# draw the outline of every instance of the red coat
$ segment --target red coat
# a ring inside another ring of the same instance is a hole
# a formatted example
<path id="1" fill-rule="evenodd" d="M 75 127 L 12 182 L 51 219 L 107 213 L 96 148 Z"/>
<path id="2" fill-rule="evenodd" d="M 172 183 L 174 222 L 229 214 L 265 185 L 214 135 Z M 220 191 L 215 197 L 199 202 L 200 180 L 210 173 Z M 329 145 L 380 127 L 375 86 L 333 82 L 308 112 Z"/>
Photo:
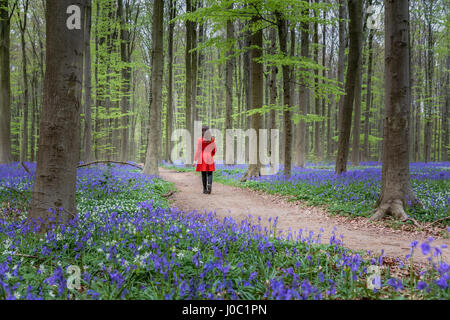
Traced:
<path id="1" fill-rule="evenodd" d="M 197 163 L 196 171 L 215 171 L 215 166 L 213 158 L 216 152 L 216 146 L 214 138 L 211 139 L 211 141 L 206 141 L 201 138 L 197 139 L 197 145 L 195 154 L 194 159 Z"/>

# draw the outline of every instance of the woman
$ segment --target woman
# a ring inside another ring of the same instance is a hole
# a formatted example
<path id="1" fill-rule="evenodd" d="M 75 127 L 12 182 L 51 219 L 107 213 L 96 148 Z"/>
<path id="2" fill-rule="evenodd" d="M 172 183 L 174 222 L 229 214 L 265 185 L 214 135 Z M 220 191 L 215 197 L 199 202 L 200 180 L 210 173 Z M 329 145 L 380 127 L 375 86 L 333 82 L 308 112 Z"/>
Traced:
<path id="1" fill-rule="evenodd" d="M 197 165 L 196 172 L 202 172 L 203 194 L 211 194 L 213 173 L 215 169 L 214 159 L 213 158 L 216 152 L 216 146 L 214 137 L 212 137 L 208 127 L 204 126 L 202 129 L 202 138 L 197 139 L 197 145 L 194 160 L 193 166 L 195 167 L 197 161 Z"/>

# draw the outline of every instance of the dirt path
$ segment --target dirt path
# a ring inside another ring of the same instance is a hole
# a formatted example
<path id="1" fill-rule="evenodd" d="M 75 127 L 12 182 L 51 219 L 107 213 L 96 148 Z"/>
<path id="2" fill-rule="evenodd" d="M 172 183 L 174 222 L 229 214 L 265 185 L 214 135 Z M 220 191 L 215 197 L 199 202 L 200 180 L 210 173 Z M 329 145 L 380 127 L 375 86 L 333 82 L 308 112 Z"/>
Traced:
<path id="1" fill-rule="evenodd" d="M 335 235 L 343 235 L 344 245 L 350 249 L 370 251 L 378 255 L 383 248 L 387 257 L 403 257 L 410 252 L 409 244 L 414 240 L 424 241 L 429 237 L 422 233 L 413 233 L 379 227 L 363 222 L 367 219 L 360 219 L 355 221 L 341 217 L 330 216 L 322 208 L 305 206 L 287 202 L 280 197 L 256 192 L 251 190 L 228 186 L 213 182 L 212 195 L 204 195 L 202 191 L 201 176 L 192 172 L 183 173 L 160 168 L 160 174 L 163 179 L 174 183 L 178 191 L 172 197 L 174 207 L 187 211 L 215 211 L 218 217 L 231 217 L 237 221 L 245 220 L 250 214 L 254 219 L 261 216 L 262 222 L 267 222 L 270 217 L 274 218 L 278 217 L 278 229 L 287 232 L 290 228 L 293 232 L 303 228 L 303 235 L 307 235 L 311 230 L 317 235 L 323 227 L 322 243 L 328 243 L 334 226 L 338 227 Z M 443 250 L 443 260 L 450 262 L 450 239 L 437 239 L 432 242 L 434 246 L 446 244 L 449 248 Z M 418 252 L 415 256 L 415 261 L 425 262 L 425 258 Z"/>

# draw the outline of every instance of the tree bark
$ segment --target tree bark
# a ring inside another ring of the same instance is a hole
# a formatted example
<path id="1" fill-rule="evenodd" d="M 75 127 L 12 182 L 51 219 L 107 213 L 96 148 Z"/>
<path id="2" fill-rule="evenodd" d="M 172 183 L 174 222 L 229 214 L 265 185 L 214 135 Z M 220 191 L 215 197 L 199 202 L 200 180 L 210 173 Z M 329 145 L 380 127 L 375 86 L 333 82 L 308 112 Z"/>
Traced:
<path id="1" fill-rule="evenodd" d="M 278 95 L 277 90 L 277 80 L 278 68 L 272 65 L 270 74 L 269 91 L 270 99 L 269 97 L 269 102 L 271 106 L 269 117 L 269 122 L 268 129 L 272 130 L 276 129 L 276 112 L 274 108 L 276 104 L 277 96 Z M 269 32 L 270 42 L 271 40 L 271 46 L 269 50 L 269 54 L 276 54 L 276 47 L 277 43 L 276 38 L 276 32 L 275 28 L 271 28 Z M 271 140 L 270 138 L 268 146 L 269 150 L 271 150 Z"/>
<path id="2" fill-rule="evenodd" d="M 77 167 L 80 156 L 80 118 L 82 89 L 84 36 L 85 0 L 48 0 L 46 8 L 46 66 L 44 96 L 44 100 L 40 126 L 40 136 L 37 157 L 36 177 L 33 189 L 29 219 L 34 220 L 45 229 L 49 222 L 47 218 L 54 215 L 49 211 L 54 210 L 58 218 L 56 222 L 66 223 L 76 211 L 75 194 Z M 68 7 L 74 4 L 80 8 L 80 29 L 69 30 L 66 24 L 68 17 L 66 12 Z"/>
<path id="3" fill-rule="evenodd" d="M 450 76 L 448 71 L 446 74 L 446 81 L 444 85 L 444 90 L 445 100 L 443 104 L 443 108 L 442 115 L 443 113 L 442 122 L 442 152 L 441 161 L 448 161 L 449 138 L 449 127 L 448 120 L 449 116 L 450 88 Z M 446 61 L 447 66 L 446 69 L 449 70 L 450 68 L 450 56 L 447 56 Z"/>
<path id="4" fill-rule="evenodd" d="M 386 14 L 385 21 L 385 101 L 386 111 L 384 125 L 383 159 L 382 176 L 382 189 L 376 212 L 371 219 L 378 220 L 389 214 L 398 219 L 408 219 L 403 207 L 409 202 L 417 200 L 410 186 L 408 141 L 410 92 L 409 43 L 409 0 L 385 0 L 385 10 Z"/>
<path id="5" fill-rule="evenodd" d="M 307 151 L 306 122 L 304 118 L 301 118 L 297 129 L 296 152 L 296 166 L 303 168 L 305 167 L 305 160 Z M 299 112 L 302 117 L 304 117 L 307 115 L 309 102 L 309 90 L 307 86 L 307 82 L 305 80 L 305 75 L 303 74 L 300 79 L 299 92 Z M 301 57 L 305 59 L 309 58 L 309 32 L 310 26 L 309 21 L 305 21 L 301 23 Z M 309 17 L 309 9 L 304 9 L 306 10 L 301 14 L 306 17 Z M 304 73 L 308 70 L 305 69 L 300 70 Z"/>
<path id="6" fill-rule="evenodd" d="M 315 161 L 318 162 L 321 160 L 321 147 L 322 141 L 320 141 L 321 121 L 316 121 L 312 124 L 314 124 L 314 153 Z M 317 116 L 321 116 L 320 107 L 320 99 L 318 94 L 319 84 L 320 84 L 319 79 L 319 70 L 315 68 L 314 73 L 315 76 L 314 81 L 314 93 L 313 97 L 314 101 L 314 107 L 315 111 L 314 111 Z M 314 45 L 313 54 L 314 61 L 319 65 L 319 39 L 318 22 L 314 22 L 314 30 L 313 41 Z M 315 19 L 319 18 L 318 13 L 315 13 Z M 314 1 L 318 4 L 318 0 Z"/>
<path id="7" fill-rule="evenodd" d="M 256 61 L 262 56 L 263 38 L 263 34 L 262 30 L 257 30 L 252 33 L 251 38 L 251 59 L 250 68 L 251 76 L 250 74 L 251 84 L 251 109 L 257 109 L 262 107 L 263 103 L 263 65 Z M 257 159 L 256 164 L 250 164 L 247 171 L 242 178 L 241 181 L 245 181 L 254 176 L 260 176 L 261 172 L 261 164 L 259 160 L 259 131 L 262 126 L 262 117 L 258 112 L 250 116 L 250 128 L 255 130 L 257 139 L 256 144 Z M 257 24 L 259 20 L 258 16 L 251 19 L 253 24 Z"/>
<path id="8" fill-rule="evenodd" d="M 345 63 L 346 38 L 345 29 L 346 7 L 346 0 L 339 0 L 339 32 L 338 30 L 339 36 L 338 63 L 337 79 L 339 83 L 339 87 L 344 90 Z M 345 95 L 340 97 L 338 104 L 337 119 L 336 123 L 337 135 L 340 131 L 340 123 L 342 116 L 342 111 L 344 99 Z"/>
<path id="9" fill-rule="evenodd" d="M 186 28 L 186 37 L 185 60 L 186 71 L 185 96 L 185 129 L 188 130 L 192 137 L 191 142 L 191 149 L 193 149 L 193 123 L 192 100 L 192 90 L 193 86 L 192 71 L 192 53 L 190 52 L 192 48 L 192 42 L 193 24 L 191 21 L 187 20 L 185 24 Z M 188 150 L 186 162 L 186 166 L 190 166 L 192 162 L 193 158 L 193 150 Z M 192 7 L 191 0 L 186 0 L 186 12 L 192 12 Z"/>
<path id="10" fill-rule="evenodd" d="M 85 57 L 84 64 L 84 100 L 85 112 L 84 145 L 85 152 L 84 153 L 84 161 L 88 162 L 92 161 L 92 127 L 91 94 L 92 90 L 91 77 L 91 44 L 90 46 L 91 38 L 91 26 L 92 0 L 86 0 L 86 19 L 85 24 L 84 47 L 84 53 Z"/>
<path id="11" fill-rule="evenodd" d="M 161 135 L 159 123 L 161 122 L 162 96 L 163 68 L 163 51 L 164 47 L 163 40 L 163 28 L 164 6 L 164 0 L 154 0 L 152 35 L 153 42 L 152 45 L 152 99 L 150 110 L 150 127 L 147 152 L 144 170 L 144 174 L 149 175 L 159 175 L 158 161 L 160 157 L 159 148 L 161 141 Z"/>
<path id="12" fill-rule="evenodd" d="M 361 49 L 359 53 L 359 58 L 360 62 L 357 69 L 356 73 L 355 86 L 354 109 L 353 134 L 351 163 L 355 166 L 358 166 L 360 162 L 360 143 L 361 109 L 361 103 L 362 73 L 363 59 L 362 52 L 365 45 L 364 43 L 365 39 L 364 35 L 365 33 L 365 23 L 364 26 L 361 33 L 360 32 Z"/>
<path id="13" fill-rule="evenodd" d="M 225 92 L 226 90 L 225 123 L 225 137 L 226 135 L 226 129 L 232 129 L 233 98 L 233 80 L 234 58 L 231 57 L 234 53 L 234 50 L 233 45 L 227 53 L 226 70 Z M 234 38 L 234 23 L 231 19 L 227 21 L 226 32 L 226 36 L 228 44 L 231 45 Z M 225 164 L 234 164 L 234 159 L 228 159 L 227 154 L 229 152 L 226 148 L 226 142 L 224 145 Z M 229 8 L 231 10 L 234 8 L 232 3 Z"/>
<path id="14" fill-rule="evenodd" d="M 426 68 L 426 96 L 427 100 L 425 103 L 425 107 L 424 150 L 424 162 L 431 162 L 432 130 L 432 119 L 433 97 L 433 82 L 434 60 L 433 49 L 434 51 L 434 44 L 432 28 L 433 0 L 426 1 L 425 10 L 425 19 L 427 23 L 427 27 L 428 35 L 427 33 Z"/>
<path id="15" fill-rule="evenodd" d="M 373 56 L 373 46 L 374 30 L 370 29 L 369 33 L 368 44 L 368 56 L 369 54 L 368 63 L 367 79 L 366 100 L 366 105 L 364 115 L 364 134 L 363 153 L 363 157 L 365 161 L 369 161 L 369 136 L 370 110 L 372 102 L 372 90 Z"/>
<path id="16" fill-rule="evenodd" d="M 170 154 L 172 147 L 171 139 L 171 135 L 173 130 L 173 59 L 174 51 L 173 47 L 174 39 L 174 23 L 169 23 L 168 30 L 168 94 L 168 100 L 166 118 L 166 161 L 170 162 Z M 169 0 L 169 17 L 172 21 L 176 16 L 176 0 Z"/>
<path id="17" fill-rule="evenodd" d="M 350 43 L 349 60 L 345 87 L 346 95 L 345 93 L 340 122 L 340 127 L 337 158 L 336 163 L 336 174 L 340 174 L 347 171 L 347 165 L 349 149 L 349 141 L 350 137 L 353 108 L 355 93 L 356 79 L 357 71 L 361 63 L 361 45 L 362 39 L 361 35 L 362 31 L 362 2 L 355 0 L 349 0 L 349 13 L 350 21 L 349 25 Z"/>
<path id="18" fill-rule="evenodd" d="M 284 108 L 283 113 L 284 135 L 283 161 L 284 171 L 284 175 L 289 176 L 291 173 L 291 156 L 292 134 L 292 118 L 290 109 L 291 105 L 291 67 L 285 64 L 282 66 L 283 80 L 283 106 Z M 280 48 L 280 52 L 287 58 L 289 55 L 287 47 L 287 42 L 288 32 L 287 21 L 280 12 L 276 12 L 278 31 Z"/>
<path id="19" fill-rule="evenodd" d="M 9 163 L 13 161 L 11 150 L 11 127 L 10 129 L 11 113 L 10 107 L 11 101 L 10 67 L 10 31 L 9 0 L 1 0 L 0 3 L 0 77 L 0 164 Z"/>
<path id="20" fill-rule="evenodd" d="M 25 162 L 28 157 L 28 123 L 29 93 L 27 67 L 26 43 L 25 38 L 25 34 L 27 26 L 27 19 L 29 4 L 29 0 L 24 0 L 23 10 L 24 8 L 23 19 L 18 11 L 18 21 L 20 33 L 21 42 L 22 60 L 22 72 L 24 89 L 23 96 L 23 121 L 22 142 L 21 153 L 20 158 L 21 162 Z"/>

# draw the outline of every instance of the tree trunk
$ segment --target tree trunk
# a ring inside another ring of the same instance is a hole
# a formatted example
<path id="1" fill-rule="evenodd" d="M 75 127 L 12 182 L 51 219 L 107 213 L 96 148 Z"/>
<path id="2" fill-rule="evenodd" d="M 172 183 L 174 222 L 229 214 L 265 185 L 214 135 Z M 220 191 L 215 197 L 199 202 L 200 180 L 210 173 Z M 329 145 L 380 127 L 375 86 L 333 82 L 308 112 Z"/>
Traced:
<path id="1" fill-rule="evenodd" d="M 363 157 L 365 161 L 369 161 L 369 132 L 370 114 L 370 110 L 372 102 L 372 76 L 373 70 L 373 46 L 374 30 L 370 29 L 369 33 L 368 44 L 368 56 L 369 54 L 368 63 L 367 79 L 366 100 L 366 105 L 364 115 L 364 134 L 363 153 Z"/>
<path id="2" fill-rule="evenodd" d="M 301 118 L 297 129 L 296 152 L 296 166 L 303 168 L 305 167 L 305 161 L 307 150 L 306 122 L 304 118 Z M 301 76 L 300 80 L 299 91 L 299 112 L 302 117 L 304 117 L 307 115 L 309 102 L 309 90 L 304 76 Z M 309 58 L 309 30 L 310 28 L 309 21 L 305 21 L 301 23 L 301 57 L 305 59 Z M 309 17 L 309 10 L 305 9 L 302 16 Z M 302 69 L 303 73 L 307 71 L 306 69 Z"/>
<path id="3" fill-rule="evenodd" d="M 128 117 L 124 114 L 128 113 L 130 106 L 131 73 L 130 65 L 130 58 L 128 55 L 128 49 L 130 41 L 130 36 L 126 26 L 128 22 L 128 16 L 124 12 L 123 0 L 118 0 L 118 11 L 119 13 L 118 18 L 121 24 L 120 39 L 120 50 L 121 60 L 123 64 L 122 69 L 122 87 L 121 110 L 122 114 L 121 121 L 121 132 L 120 157 L 120 161 L 128 161 L 128 156 Z"/>
<path id="4" fill-rule="evenodd" d="M 23 101 L 23 120 L 22 143 L 21 154 L 20 158 L 21 162 L 27 161 L 28 155 L 28 112 L 29 104 L 28 106 L 29 99 L 28 95 L 29 91 L 28 82 L 27 66 L 26 45 L 25 36 L 27 25 L 27 19 L 29 3 L 29 0 L 25 0 L 24 5 L 23 20 L 20 13 L 18 13 L 19 21 L 18 20 L 19 25 L 21 42 L 22 60 L 23 86 L 24 84 Z"/>
<path id="5" fill-rule="evenodd" d="M 245 95 L 245 110 L 246 112 L 252 109 L 252 96 L 253 98 L 252 91 L 253 89 L 251 83 L 251 73 L 252 57 L 251 55 L 253 51 L 246 49 L 251 46 L 251 34 L 247 31 L 245 35 L 245 50 L 243 59 L 244 61 L 244 68 L 243 76 Z M 250 126 L 249 117 L 245 114 L 242 119 L 242 126 L 247 130 Z M 248 160 L 249 145 L 247 142 L 245 145 L 245 156 L 247 162 Z"/>
<path id="6" fill-rule="evenodd" d="M 80 157 L 80 117 L 82 90 L 84 34 L 84 20 L 85 0 L 80 0 L 76 2 L 80 10 L 80 29 L 69 30 L 66 24 L 67 17 L 67 8 L 74 3 L 73 0 L 48 0 L 46 8 L 46 64 L 44 100 L 40 126 L 40 134 L 35 181 L 33 188 L 29 218 L 45 228 L 48 223 L 47 218 L 54 215 L 49 211 L 54 210 L 58 218 L 56 222 L 66 223 L 71 216 L 75 215 L 76 209 L 75 196 L 77 167 Z"/>
<path id="7" fill-rule="evenodd" d="M 345 62 L 346 39 L 345 28 L 346 8 L 346 0 L 339 0 L 339 41 L 338 60 L 338 64 L 337 79 L 339 83 L 339 87 L 344 91 Z M 340 97 L 338 104 L 338 108 L 336 126 L 338 135 L 340 131 L 340 123 L 342 116 L 342 109 L 345 95 Z"/>
<path id="8" fill-rule="evenodd" d="M 84 162 L 92 162 L 92 137 L 91 94 L 92 89 L 91 78 L 91 44 L 90 46 L 91 39 L 90 35 L 91 31 L 91 26 L 92 0 L 86 0 L 86 14 L 84 42 L 84 52 L 85 56 L 84 65 L 84 100 L 85 112 L 84 149 L 85 149 L 84 156 Z"/>
<path id="9" fill-rule="evenodd" d="M 358 166 L 360 162 L 360 133 L 361 111 L 361 98 L 362 76 L 362 70 L 363 62 L 362 49 L 361 49 L 359 54 L 360 54 L 358 67 L 356 72 L 355 87 L 354 107 L 355 111 L 354 114 L 353 133 L 352 154 L 351 161 L 354 166 Z M 360 35 L 361 47 L 364 48 L 365 23 L 363 29 Z"/>
<path id="10" fill-rule="evenodd" d="M 350 43 L 349 60 L 346 78 L 344 102 L 343 101 L 342 114 L 340 121 L 340 127 L 337 158 L 336 163 L 336 174 L 340 174 L 347 171 L 347 165 L 349 149 L 349 141 L 350 137 L 353 108 L 355 93 L 357 71 L 361 63 L 361 47 L 362 39 L 361 35 L 362 31 L 362 2 L 355 0 L 349 0 L 349 13 L 350 21 L 349 25 Z"/>
<path id="11" fill-rule="evenodd" d="M 291 67 L 285 64 L 282 66 L 283 80 L 283 108 L 284 106 L 283 117 L 284 136 L 283 143 L 284 147 L 283 148 L 284 152 L 283 157 L 284 175 L 289 176 L 291 173 L 291 156 L 292 134 L 292 118 L 290 109 L 291 105 Z M 288 33 L 287 22 L 280 12 L 276 12 L 278 31 L 280 48 L 280 52 L 286 57 L 290 56 L 289 55 L 287 47 L 287 41 Z"/>
<path id="12" fill-rule="evenodd" d="M 251 59 L 250 68 L 251 76 L 250 74 L 251 84 L 251 109 L 257 109 L 262 107 L 263 103 L 263 65 L 259 62 L 257 60 L 262 57 L 263 37 L 263 33 L 261 29 L 252 33 L 251 38 Z M 245 181 L 254 176 L 260 176 L 261 172 L 261 164 L 259 160 L 259 131 L 262 126 L 262 117 L 258 112 L 250 116 L 250 127 L 256 131 L 257 140 L 255 141 L 256 145 L 254 149 L 256 149 L 256 164 L 250 164 L 247 171 L 242 178 L 241 181 Z M 259 20 L 257 17 L 252 17 L 252 24 L 257 24 Z"/>
<path id="13" fill-rule="evenodd" d="M 0 164 L 13 162 L 13 158 L 11 152 L 11 127 L 10 129 L 11 113 L 10 107 L 11 101 L 10 67 L 10 22 L 9 15 L 8 0 L 1 0 L 0 3 L 0 77 Z"/>
<path id="14" fill-rule="evenodd" d="M 426 81 L 426 96 L 427 100 L 425 103 L 425 117 L 424 140 L 424 162 L 431 162 L 432 130 L 432 119 L 433 97 L 433 81 L 434 61 L 434 57 L 433 55 L 434 45 L 432 27 L 433 0 L 426 1 L 425 10 L 425 19 L 427 22 L 427 28 L 428 32 L 427 36 L 426 65 L 425 71 Z"/>
<path id="15" fill-rule="evenodd" d="M 321 121 L 316 121 L 312 124 L 314 124 L 314 153 L 315 161 L 320 162 L 321 148 L 322 141 L 320 141 Z M 314 73 L 315 76 L 314 81 L 314 97 L 313 95 L 315 113 L 318 117 L 321 116 L 320 107 L 320 99 L 318 94 L 319 84 L 319 70 L 315 68 Z M 319 39 L 318 22 L 314 22 L 314 30 L 313 41 L 314 45 L 313 54 L 314 61 L 319 65 Z M 315 12 L 315 19 L 319 18 L 318 14 Z M 318 0 L 315 1 L 318 3 Z"/>
<path id="16" fill-rule="evenodd" d="M 192 71 L 192 55 L 190 51 L 192 48 L 192 42 L 193 24 L 190 20 L 186 20 L 186 38 L 185 61 L 186 70 L 185 97 L 185 102 L 186 106 L 185 111 L 185 129 L 188 130 L 192 137 L 191 142 L 191 149 L 193 149 L 193 123 L 192 100 L 192 90 L 193 86 Z M 189 166 L 191 165 L 193 158 L 193 151 L 188 149 L 186 156 L 186 165 Z M 191 0 L 186 0 L 186 12 L 192 12 Z"/>
<path id="17" fill-rule="evenodd" d="M 232 46 L 227 53 L 226 70 L 225 89 L 226 93 L 225 126 L 225 138 L 226 136 L 226 129 L 232 129 L 233 97 L 233 80 L 234 58 L 231 56 L 235 53 Z M 226 32 L 227 42 L 232 43 L 234 36 L 234 24 L 233 20 L 227 20 Z M 233 164 L 235 159 L 231 159 L 226 155 L 230 152 L 226 148 L 226 143 L 224 143 L 225 164 Z M 232 3 L 229 8 L 230 10 L 234 9 Z"/>
<path id="18" fill-rule="evenodd" d="M 166 118 L 166 161 L 170 162 L 170 155 L 172 147 L 171 139 L 171 135 L 173 130 L 173 57 L 174 51 L 173 47 L 174 37 L 174 23 L 169 23 L 168 30 L 168 100 Z M 169 0 L 169 17 L 172 21 L 176 16 L 176 0 Z"/>
<path id="19" fill-rule="evenodd" d="M 269 87 L 269 93 L 270 97 L 269 102 L 271 106 L 270 112 L 269 123 L 268 129 L 272 130 L 276 129 L 276 112 L 274 108 L 272 108 L 276 105 L 277 95 L 277 79 L 278 69 L 276 66 L 272 66 L 271 69 Z M 269 54 L 276 54 L 276 47 L 277 43 L 276 38 L 276 32 L 275 28 L 271 28 L 269 32 L 270 42 L 271 40 L 271 45 Z M 270 138 L 268 146 L 269 150 L 271 150 L 271 140 Z"/>
<path id="20" fill-rule="evenodd" d="M 382 175 L 382 186 L 380 198 L 377 204 L 377 211 L 371 220 L 378 220 L 389 214 L 398 219 L 408 219 L 403 207 L 409 202 L 417 200 L 411 188 L 409 171 L 408 132 L 410 93 L 409 50 L 409 0 L 403 0 L 389 1 L 385 0 L 385 7 L 386 16 L 385 21 L 385 102 L 386 110 L 384 126 L 383 160 Z"/>
<path id="21" fill-rule="evenodd" d="M 449 116 L 450 88 L 449 90 L 450 82 L 450 76 L 448 71 L 446 74 L 446 81 L 444 85 L 444 89 L 445 101 L 443 102 L 442 121 L 442 152 L 441 161 L 448 161 L 448 157 L 449 141 L 449 127 L 448 120 Z M 446 61 L 447 66 L 446 69 L 449 70 L 450 68 L 450 56 L 447 56 Z"/>
<path id="22" fill-rule="evenodd" d="M 161 113 L 159 112 L 162 108 L 162 92 L 163 70 L 163 50 L 164 46 L 163 41 L 163 28 L 164 6 L 164 0 L 154 0 L 152 35 L 153 42 L 152 45 L 152 99 L 150 111 L 150 127 L 147 152 L 144 170 L 144 174 L 149 175 L 158 175 L 159 173 L 158 162 L 160 157 L 159 148 L 161 141 L 161 135 L 159 123 L 161 122 Z"/>

